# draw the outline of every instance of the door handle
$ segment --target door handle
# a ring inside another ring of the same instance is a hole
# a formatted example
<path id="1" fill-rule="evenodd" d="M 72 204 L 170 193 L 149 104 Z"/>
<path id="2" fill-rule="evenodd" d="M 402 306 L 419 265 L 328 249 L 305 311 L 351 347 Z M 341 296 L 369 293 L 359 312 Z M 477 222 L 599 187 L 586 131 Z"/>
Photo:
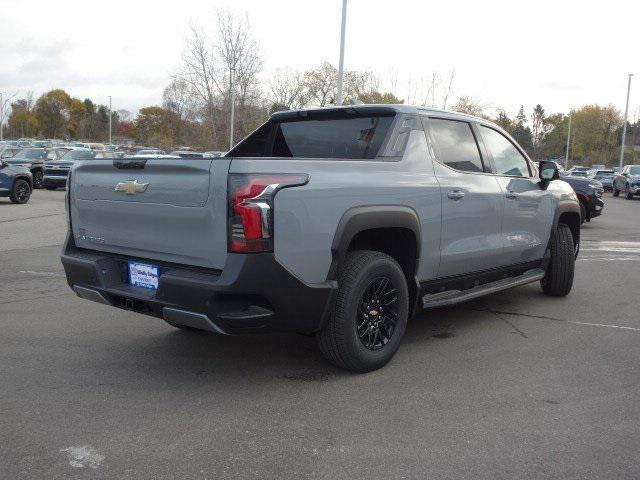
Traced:
<path id="1" fill-rule="evenodd" d="M 518 194 L 515 192 L 511 190 L 507 190 L 505 194 L 506 198 L 511 199 L 516 199 L 518 198 Z"/>
<path id="2" fill-rule="evenodd" d="M 454 200 L 461 200 L 465 195 L 465 193 L 459 190 L 448 191 L 447 196 L 448 198 Z"/>

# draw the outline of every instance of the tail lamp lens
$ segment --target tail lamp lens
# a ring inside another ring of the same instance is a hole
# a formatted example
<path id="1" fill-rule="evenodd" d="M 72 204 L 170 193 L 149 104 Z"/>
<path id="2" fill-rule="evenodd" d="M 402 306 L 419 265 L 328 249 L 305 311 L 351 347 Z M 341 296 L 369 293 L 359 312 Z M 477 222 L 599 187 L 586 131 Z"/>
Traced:
<path id="1" fill-rule="evenodd" d="M 230 252 L 261 252 L 273 250 L 273 210 L 275 194 L 282 188 L 304 185 L 308 182 L 308 175 L 300 174 L 229 174 L 228 193 L 228 244 Z"/>

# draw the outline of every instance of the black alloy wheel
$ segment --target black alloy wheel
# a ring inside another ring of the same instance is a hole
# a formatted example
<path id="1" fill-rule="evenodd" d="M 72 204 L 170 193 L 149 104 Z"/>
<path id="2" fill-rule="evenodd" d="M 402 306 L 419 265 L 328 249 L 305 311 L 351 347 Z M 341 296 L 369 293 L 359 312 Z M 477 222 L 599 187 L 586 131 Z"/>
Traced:
<path id="1" fill-rule="evenodd" d="M 17 179 L 15 182 L 10 195 L 10 199 L 12 203 L 18 204 L 22 204 L 27 203 L 30 197 L 31 193 L 31 188 L 29 184 L 26 180 L 22 179 Z"/>
<path id="2" fill-rule="evenodd" d="M 41 189 L 43 186 L 43 175 L 42 171 L 37 171 L 33 173 L 33 188 L 36 189 Z"/>
<path id="3" fill-rule="evenodd" d="M 389 342 L 395 331 L 398 319 L 398 290 L 391 279 L 383 277 L 372 281 L 365 290 L 360 301 L 356 326 L 359 339 L 368 350 L 380 350 Z"/>

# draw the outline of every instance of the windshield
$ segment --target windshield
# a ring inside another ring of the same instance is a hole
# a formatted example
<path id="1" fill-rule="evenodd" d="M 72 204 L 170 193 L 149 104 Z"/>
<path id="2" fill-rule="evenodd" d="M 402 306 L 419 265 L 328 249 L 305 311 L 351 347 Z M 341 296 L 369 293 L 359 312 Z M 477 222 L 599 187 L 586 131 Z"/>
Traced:
<path id="1" fill-rule="evenodd" d="M 87 150 L 71 150 L 65 154 L 59 159 L 62 161 L 66 161 L 87 160 L 95 158 L 95 152 Z"/>
<path id="2" fill-rule="evenodd" d="M 37 159 L 45 157 L 45 150 L 43 149 L 28 148 L 20 151 L 13 157 L 14 160 L 23 159 Z"/>
<path id="3" fill-rule="evenodd" d="M 613 176 L 613 171 L 597 171 L 596 173 L 596 177 L 609 177 Z"/>
<path id="4" fill-rule="evenodd" d="M 636 166 L 633 166 L 629 168 L 629 174 L 634 175 L 640 175 L 640 165 Z"/>

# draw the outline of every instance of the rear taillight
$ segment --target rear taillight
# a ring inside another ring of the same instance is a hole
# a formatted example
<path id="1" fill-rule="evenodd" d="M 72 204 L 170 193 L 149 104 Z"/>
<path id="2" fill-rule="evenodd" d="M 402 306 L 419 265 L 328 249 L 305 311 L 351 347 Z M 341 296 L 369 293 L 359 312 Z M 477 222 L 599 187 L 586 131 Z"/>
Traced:
<path id="1" fill-rule="evenodd" d="M 309 178 L 307 174 L 229 174 L 228 187 L 228 247 L 230 252 L 261 252 L 273 250 L 273 208 L 275 195 L 281 188 L 304 185 L 308 182 Z"/>

